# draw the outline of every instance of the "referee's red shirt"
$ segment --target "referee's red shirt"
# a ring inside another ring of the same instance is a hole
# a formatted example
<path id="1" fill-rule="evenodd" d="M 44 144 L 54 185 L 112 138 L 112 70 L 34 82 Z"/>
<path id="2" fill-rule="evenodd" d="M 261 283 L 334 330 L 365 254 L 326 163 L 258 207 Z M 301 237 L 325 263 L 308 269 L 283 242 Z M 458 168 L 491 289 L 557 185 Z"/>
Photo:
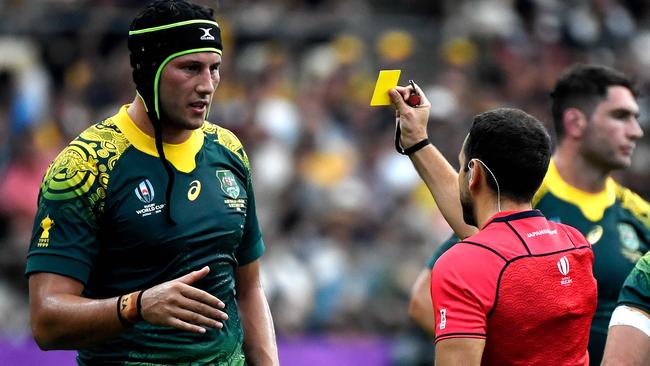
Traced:
<path id="1" fill-rule="evenodd" d="M 592 271 L 593 255 L 590 245 L 581 233 L 569 226 L 549 221 L 537 210 L 517 212 L 503 212 L 495 215 L 480 232 L 456 244 L 438 259 L 433 268 L 431 278 L 431 288 L 436 324 L 436 342 L 450 338 L 482 338 L 486 340 L 482 361 L 482 365 L 589 365 L 587 349 L 590 324 L 597 305 L 597 285 Z"/>

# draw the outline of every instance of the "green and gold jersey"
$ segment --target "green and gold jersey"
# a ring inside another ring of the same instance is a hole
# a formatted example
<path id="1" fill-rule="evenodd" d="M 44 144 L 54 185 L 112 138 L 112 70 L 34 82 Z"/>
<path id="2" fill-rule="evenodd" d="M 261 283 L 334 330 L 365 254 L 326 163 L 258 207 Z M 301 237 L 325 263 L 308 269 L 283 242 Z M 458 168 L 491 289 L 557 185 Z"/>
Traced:
<path id="1" fill-rule="evenodd" d="M 254 261 L 262 255 L 264 247 L 256 214 L 249 162 L 240 142 L 230 131 L 206 122 L 202 128 L 194 131 L 188 140 L 180 144 L 164 144 L 165 153 L 175 170 L 171 205 L 176 224 L 170 224 L 166 217 L 165 189 L 168 178 L 156 151 L 154 139 L 138 129 L 123 106 L 118 114 L 89 128 L 68 145 L 49 167 L 40 190 L 37 215 L 27 259 L 26 274 L 45 272 L 60 274 L 80 281 L 86 286 L 82 295 L 91 298 L 108 298 L 157 285 L 208 265 L 211 271 L 194 285 L 221 299 L 229 316 L 222 329 L 208 329 L 205 334 L 196 334 L 140 322 L 114 339 L 99 346 L 79 350 L 79 364 L 109 363 L 114 364 L 191 364 L 239 365 L 244 363 L 241 349 L 243 337 L 235 296 L 235 271 L 237 267 Z"/>
<path id="2" fill-rule="evenodd" d="M 618 305 L 628 305 L 644 311 L 650 314 L 650 250 L 636 263 L 636 265 L 626 279 L 620 293 Z"/>

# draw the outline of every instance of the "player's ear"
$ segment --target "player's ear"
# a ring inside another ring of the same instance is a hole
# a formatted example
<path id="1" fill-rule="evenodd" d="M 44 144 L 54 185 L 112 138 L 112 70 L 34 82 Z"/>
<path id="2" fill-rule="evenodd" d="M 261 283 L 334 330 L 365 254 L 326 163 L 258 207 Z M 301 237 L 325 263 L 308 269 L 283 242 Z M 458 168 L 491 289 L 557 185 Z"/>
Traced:
<path id="1" fill-rule="evenodd" d="M 583 132 L 587 125 L 587 117 L 584 112 L 577 108 L 569 108 L 564 111 L 563 116 L 563 124 L 566 136 L 569 136 L 575 138 L 579 138 L 583 136 Z"/>

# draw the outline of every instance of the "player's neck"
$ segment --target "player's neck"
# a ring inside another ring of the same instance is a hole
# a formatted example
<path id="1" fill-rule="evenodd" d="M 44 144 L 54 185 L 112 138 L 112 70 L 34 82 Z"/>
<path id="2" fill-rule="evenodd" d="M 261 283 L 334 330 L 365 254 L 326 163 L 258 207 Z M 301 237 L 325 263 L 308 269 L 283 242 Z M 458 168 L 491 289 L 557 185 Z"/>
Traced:
<path id="1" fill-rule="evenodd" d="M 138 128 L 150 137 L 155 138 L 155 132 L 153 126 L 142 101 L 137 95 L 133 102 L 127 109 L 128 114 Z M 173 129 L 166 126 L 163 130 L 163 142 L 171 144 L 179 144 L 187 140 L 192 135 L 192 130 L 184 130 Z"/>
<path id="2" fill-rule="evenodd" d="M 594 193 L 600 192 L 605 189 L 607 179 L 611 171 L 606 171 L 587 160 L 583 155 L 578 152 L 578 148 L 569 144 L 560 144 L 553 156 L 553 160 L 560 176 L 565 182 L 572 186 L 585 192 Z"/>
<path id="3" fill-rule="evenodd" d="M 521 203 L 505 198 L 502 195 L 500 205 L 497 205 L 496 196 L 490 197 L 487 196 L 476 200 L 476 216 L 478 228 L 483 228 L 490 218 L 492 218 L 496 213 L 507 211 L 522 211 L 531 210 L 532 206 L 530 202 Z"/>

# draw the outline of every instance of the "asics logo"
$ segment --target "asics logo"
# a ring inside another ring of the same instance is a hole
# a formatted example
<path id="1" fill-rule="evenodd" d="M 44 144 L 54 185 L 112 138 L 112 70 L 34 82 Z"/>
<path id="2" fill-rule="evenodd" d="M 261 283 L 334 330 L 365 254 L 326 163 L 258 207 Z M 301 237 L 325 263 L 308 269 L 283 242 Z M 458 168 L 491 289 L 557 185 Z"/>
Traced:
<path id="1" fill-rule="evenodd" d="M 195 180 L 190 183 L 190 189 L 188 190 L 187 197 L 189 201 L 195 201 L 198 197 L 200 193 L 201 189 L 201 185 L 200 181 L 196 180 Z"/>

